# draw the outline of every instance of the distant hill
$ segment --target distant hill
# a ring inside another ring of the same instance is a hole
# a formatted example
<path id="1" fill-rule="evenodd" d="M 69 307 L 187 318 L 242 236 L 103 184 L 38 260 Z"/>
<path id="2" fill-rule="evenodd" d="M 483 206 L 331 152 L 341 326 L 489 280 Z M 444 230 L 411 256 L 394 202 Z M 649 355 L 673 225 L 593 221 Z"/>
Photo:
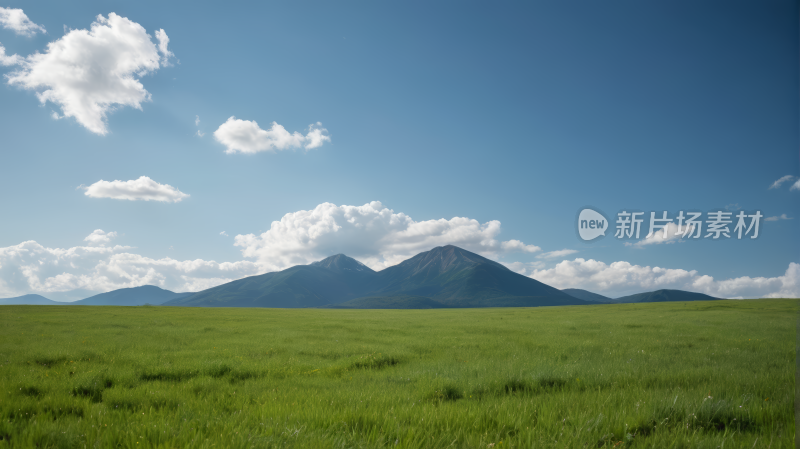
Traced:
<path id="1" fill-rule="evenodd" d="M 587 304 L 585 302 L 535 280 L 513 272 L 500 264 L 460 248 L 449 245 L 424 252 L 392 267 L 376 272 L 350 257 L 339 254 L 308 265 L 300 265 L 281 271 L 246 278 L 163 303 L 170 306 L 230 307 L 321 307 L 349 303 L 346 307 L 375 308 L 397 307 L 406 308 L 445 306 L 450 307 L 495 307 Z M 361 301 L 349 302 L 361 297 Z"/>
<path id="2" fill-rule="evenodd" d="M 67 305 L 71 303 L 53 301 L 46 298 L 40 295 L 36 294 L 28 294 L 22 296 L 10 298 L 0 299 L 0 305 Z"/>
<path id="3" fill-rule="evenodd" d="M 570 288 L 568 289 L 562 289 L 561 291 L 574 297 L 582 300 L 590 302 L 603 303 L 609 303 L 614 301 L 610 298 L 586 290 L 580 289 L 574 289 Z"/>
<path id="4" fill-rule="evenodd" d="M 612 301 L 615 303 L 635 303 L 658 302 L 685 301 L 695 301 L 718 300 L 722 298 L 716 298 L 705 294 L 678 290 L 661 289 L 656 291 L 641 293 L 618 298 Z"/>
<path id="5" fill-rule="evenodd" d="M 154 286 L 150 285 L 137 287 L 120 289 L 100 294 L 81 300 L 69 303 L 75 305 L 103 305 L 126 306 L 137 306 L 146 304 L 159 305 L 168 301 L 178 299 L 193 294 L 191 293 L 177 293 Z"/>

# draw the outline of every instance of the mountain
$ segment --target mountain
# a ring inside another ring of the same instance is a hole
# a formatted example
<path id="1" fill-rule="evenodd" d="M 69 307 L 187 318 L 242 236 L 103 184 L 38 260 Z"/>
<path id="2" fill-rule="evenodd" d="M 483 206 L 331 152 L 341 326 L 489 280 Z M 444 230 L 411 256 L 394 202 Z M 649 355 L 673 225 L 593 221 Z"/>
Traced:
<path id="1" fill-rule="evenodd" d="M 186 297 L 170 301 L 163 305 L 176 306 L 227 307 L 271 307 L 282 308 L 315 307 L 341 303 L 364 295 L 367 286 L 375 275 L 375 271 L 349 257 L 339 254 L 311 264 L 295 266 L 282 271 L 248 277 L 199 292 Z"/>
<path id="2" fill-rule="evenodd" d="M 613 299 L 586 290 L 580 289 L 574 289 L 571 288 L 567 289 L 562 289 L 561 291 L 574 297 L 585 301 L 599 303 L 608 303 L 613 302 Z"/>
<path id="3" fill-rule="evenodd" d="M 159 305 L 165 302 L 181 298 L 193 294 L 191 293 L 177 293 L 154 286 L 150 285 L 137 287 L 120 289 L 105 293 L 100 294 L 84 299 L 70 303 L 74 305 L 104 305 L 127 306 L 137 306 L 146 304 Z"/>
<path id="4" fill-rule="evenodd" d="M 423 309 L 448 308 L 443 304 L 426 297 L 410 296 L 381 296 L 379 297 L 364 297 L 350 300 L 340 304 L 332 306 L 328 306 L 328 308 L 342 308 L 365 309 Z"/>
<path id="5" fill-rule="evenodd" d="M 28 294 L 22 296 L 10 298 L 0 299 L 0 305 L 66 305 L 70 303 L 53 301 L 46 298 L 40 295 L 34 294 Z"/>
<path id="6" fill-rule="evenodd" d="M 612 303 L 633 303 L 656 302 L 687 301 L 696 301 L 717 300 L 721 299 L 700 293 L 688 292 L 687 291 L 662 289 L 657 291 L 641 293 L 627 296 L 615 299 Z"/>
<path id="7" fill-rule="evenodd" d="M 370 296 L 410 295 L 427 297 L 449 307 L 525 307 L 551 305 L 575 305 L 587 303 L 533 279 L 516 273 L 502 265 L 471 252 L 451 245 L 447 245 L 421 253 L 401 263 L 378 272 L 375 280 L 371 286 Z"/>
<path id="8" fill-rule="evenodd" d="M 292 267 L 282 271 L 245 278 L 164 303 L 170 306 L 234 307 L 321 307 L 335 305 L 363 308 L 390 308 L 445 307 L 495 307 L 587 304 L 585 302 L 532 279 L 513 272 L 500 264 L 468 251 L 450 245 L 419 254 L 395 266 L 376 272 L 352 258 L 339 254 L 311 264 Z"/>

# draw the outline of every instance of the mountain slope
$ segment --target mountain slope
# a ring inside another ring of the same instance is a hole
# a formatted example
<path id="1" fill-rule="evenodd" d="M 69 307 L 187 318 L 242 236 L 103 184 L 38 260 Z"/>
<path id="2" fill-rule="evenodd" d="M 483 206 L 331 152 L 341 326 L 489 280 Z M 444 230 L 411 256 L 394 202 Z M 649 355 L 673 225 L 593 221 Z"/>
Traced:
<path id="1" fill-rule="evenodd" d="M 340 254 L 309 265 L 299 265 L 282 271 L 244 278 L 165 303 L 170 306 L 233 307 L 275 307 L 279 308 L 318 307 L 330 304 L 337 304 L 363 295 L 366 286 L 375 275 L 374 271 L 353 259 Z"/>
<path id="2" fill-rule="evenodd" d="M 587 303 L 533 279 L 513 272 L 504 266 L 476 254 L 451 245 L 447 245 L 421 253 L 401 263 L 378 272 L 369 292 L 369 296 L 388 296 L 399 295 L 424 296 L 451 307 L 524 307 L 548 305 L 575 305 Z"/>
<path id="3" fill-rule="evenodd" d="M 608 303 L 613 302 L 612 298 L 607 297 L 582 289 L 577 289 L 569 288 L 567 289 L 562 289 L 561 291 L 574 297 L 582 300 L 590 302 L 603 303 Z"/>
<path id="4" fill-rule="evenodd" d="M 105 305 L 128 306 L 137 306 L 146 304 L 159 305 L 168 301 L 181 298 L 193 294 L 191 293 L 177 293 L 154 286 L 150 285 L 137 287 L 120 289 L 100 294 L 81 300 L 70 303 L 76 305 Z"/>
<path id="5" fill-rule="evenodd" d="M 694 301 L 719 300 L 722 298 L 716 298 L 705 294 L 676 290 L 663 289 L 657 291 L 641 293 L 618 298 L 612 301 L 615 303 L 632 303 L 655 302 L 684 301 Z"/>
<path id="6" fill-rule="evenodd" d="M 67 305 L 71 303 L 53 301 L 46 298 L 40 295 L 34 294 L 28 294 L 22 296 L 10 298 L 0 299 L 0 305 Z"/>

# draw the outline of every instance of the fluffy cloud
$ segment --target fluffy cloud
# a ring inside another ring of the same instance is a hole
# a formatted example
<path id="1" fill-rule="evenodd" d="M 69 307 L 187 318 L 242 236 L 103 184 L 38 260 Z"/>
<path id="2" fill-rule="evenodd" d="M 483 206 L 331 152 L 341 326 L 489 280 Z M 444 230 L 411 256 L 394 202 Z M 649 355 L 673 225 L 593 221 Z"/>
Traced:
<path id="1" fill-rule="evenodd" d="M 5 47 L 0 44 L 0 65 L 7 66 L 18 65 L 24 60 L 20 56 L 16 54 L 12 55 L 6 55 L 5 51 Z"/>
<path id="2" fill-rule="evenodd" d="M 396 264 L 420 252 L 429 250 L 437 246 L 452 244 L 488 257 L 493 257 L 517 251 L 530 252 L 539 251 L 538 247 L 513 240 L 503 242 L 497 239 L 501 229 L 501 223 L 495 220 L 481 224 L 476 220 L 463 217 L 422 221 L 414 221 L 411 217 L 384 207 L 380 202 L 373 202 L 360 206 L 352 206 L 324 203 L 311 210 L 304 210 L 284 215 L 281 220 L 272 222 L 270 229 L 260 235 L 236 235 L 234 244 L 242 248 L 243 257 L 255 259 L 266 272 L 301 264 L 306 264 L 337 253 L 343 253 L 355 258 L 377 270 Z"/>
<path id="3" fill-rule="evenodd" d="M 257 273 L 257 268 L 254 263 L 246 261 L 219 263 L 213 261 L 197 260 L 178 261 L 170 258 L 154 259 L 127 252 L 132 248 L 120 246 L 97 246 L 75 247 L 66 249 L 45 247 L 34 241 L 27 241 L 20 244 L 0 249 L 0 297 L 11 297 L 33 292 L 43 294 L 81 289 L 96 292 L 101 292 L 144 285 L 154 285 L 174 291 L 197 291 Z"/>
<path id="4" fill-rule="evenodd" d="M 800 179 L 798 179 L 790 188 L 790 190 L 794 191 L 795 190 L 800 190 Z"/>
<path id="5" fill-rule="evenodd" d="M 537 256 L 537 258 L 543 259 L 547 259 L 558 258 L 579 252 L 577 250 L 567 249 L 563 249 L 561 250 L 553 251 L 544 253 Z"/>
<path id="6" fill-rule="evenodd" d="M 653 233 L 649 234 L 643 239 L 635 243 L 626 242 L 624 246 L 635 246 L 633 247 L 641 248 L 646 245 L 657 244 L 669 244 L 681 241 L 684 236 L 690 236 L 694 230 L 694 226 L 690 225 L 683 225 L 679 234 L 677 224 L 673 223 L 667 223 L 666 227 L 660 229 Z"/>
<path id="7" fill-rule="evenodd" d="M 97 229 L 84 239 L 84 241 L 94 245 L 100 245 L 108 243 L 117 236 L 117 232 L 111 232 L 107 233 L 100 229 Z"/>
<path id="8" fill-rule="evenodd" d="M 793 175 L 786 175 L 773 182 L 773 184 L 768 188 L 770 189 L 774 189 L 778 188 L 784 183 L 793 179 Z"/>
<path id="9" fill-rule="evenodd" d="M 765 218 L 765 221 L 771 221 L 786 220 L 790 220 L 794 218 L 790 217 L 789 217 L 785 214 L 781 214 L 780 216 L 776 216 L 768 217 Z"/>
<path id="10" fill-rule="evenodd" d="M 130 106 L 141 110 L 141 103 L 150 100 L 150 95 L 138 78 L 153 72 L 167 63 L 172 54 L 167 48 L 168 38 L 163 30 L 156 31 L 157 47 L 142 26 L 110 12 L 107 19 L 99 14 L 89 30 L 71 30 L 61 38 L 48 44 L 45 53 L 36 53 L 19 62 L 20 69 L 6 76 L 9 84 L 36 91 L 42 105 L 49 101 L 59 106 L 64 117 L 73 117 L 82 125 L 92 132 L 102 135 L 107 134 L 106 117 L 109 112 L 120 106 Z"/>
<path id="11" fill-rule="evenodd" d="M 145 176 L 142 176 L 136 180 L 122 181 L 117 180 L 113 181 L 107 181 L 101 180 L 85 188 L 85 195 L 94 198 L 107 198 L 127 200 L 136 200 L 170 202 L 180 202 L 181 200 L 190 196 L 167 184 L 161 184 Z"/>
<path id="12" fill-rule="evenodd" d="M 305 136 L 296 131 L 291 134 L 282 126 L 273 121 L 269 130 L 262 130 L 255 121 L 240 120 L 232 116 L 214 132 L 215 139 L 226 147 L 226 153 L 230 154 L 239 152 L 249 154 L 265 151 L 292 149 L 303 147 L 307 149 L 317 148 L 327 141 L 330 142 L 330 137 L 326 134 L 327 130 L 321 127 L 321 123 L 309 125 L 308 131 Z"/>
<path id="13" fill-rule="evenodd" d="M 800 297 L 800 264 L 791 263 L 783 276 L 768 278 L 760 277 L 754 278 L 746 277 L 717 281 L 713 277 L 706 275 L 699 275 L 697 271 L 634 265 L 623 261 L 606 264 L 599 261 L 577 258 L 572 261 L 565 260 L 557 264 L 554 268 L 534 270 L 530 277 L 557 288 L 580 288 L 605 295 L 618 296 L 661 289 L 676 289 L 699 292 L 722 298 Z"/>
<path id="14" fill-rule="evenodd" d="M 44 27 L 33 22 L 25 15 L 22 9 L 16 9 L 0 7 L 0 24 L 3 28 L 12 30 L 19 35 L 32 36 L 38 32 L 47 33 Z"/>

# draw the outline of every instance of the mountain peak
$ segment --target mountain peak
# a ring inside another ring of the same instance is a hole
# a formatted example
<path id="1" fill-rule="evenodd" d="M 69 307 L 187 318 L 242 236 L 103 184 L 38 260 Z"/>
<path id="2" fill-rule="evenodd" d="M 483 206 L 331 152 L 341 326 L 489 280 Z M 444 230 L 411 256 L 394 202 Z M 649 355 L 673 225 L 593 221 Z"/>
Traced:
<path id="1" fill-rule="evenodd" d="M 316 262 L 312 263 L 309 265 L 328 269 L 337 272 L 375 272 L 365 265 L 358 261 L 343 254 L 337 254 Z"/>
<path id="2" fill-rule="evenodd" d="M 462 269 L 470 266 L 486 264 L 508 269 L 503 265 L 472 252 L 463 249 L 453 245 L 444 245 L 446 246 L 436 247 L 426 252 L 421 253 L 414 257 L 402 263 L 404 264 L 409 263 L 415 265 L 420 269 L 433 269 L 442 272 L 448 271 L 452 269 Z"/>

